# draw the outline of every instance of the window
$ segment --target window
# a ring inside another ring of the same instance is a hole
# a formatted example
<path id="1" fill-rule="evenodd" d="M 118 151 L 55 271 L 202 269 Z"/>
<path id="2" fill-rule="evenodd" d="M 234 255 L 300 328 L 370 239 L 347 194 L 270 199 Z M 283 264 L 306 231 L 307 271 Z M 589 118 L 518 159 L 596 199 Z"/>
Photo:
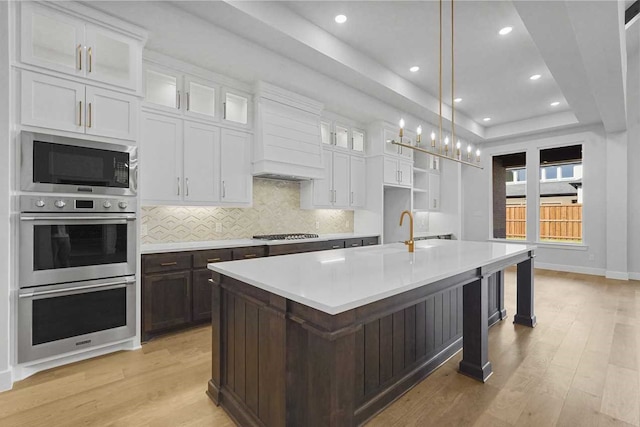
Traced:
<path id="1" fill-rule="evenodd" d="M 582 153 L 582 145 L 539 149 L 539 176 L 529 178 L 538 181 L 539 189 L 531 209 L 527 213 L 527 198 L 533 198 L 532 188 L 527 189 L 527 162 L 532 163 L 526 152 L 522 152 L 493 156 L 492 168 L 493 192 L 493 237 L 502 239 L 568 243 L 583 243 L 582 229 L 583 191 L 582 178 L 583 174 Z M 532 149 L 528 149 L 529 154 L 538 154 Z M 536 236 L 527 238 L 527 232 Z M 527 224 L 528 219 L 534 223 Z M 529 171 L 536 170 L 529 167 Z"/>
<path id="2" fill-rule="evenodd" d="M 540 164 L 545 166 L 541 167 L 540 184 L 540 200 L 539 235 L 540 241 L 572 243 L 582 243 L 582 145 L 563 147 L 540 150 Z"/>
<path id="3" fill-rule="evenodd" d="M 493 238 L 504 238 L 512 240 L 526 240 L 526 153 L 515 153 L 507 155 L 493 157 Z"/>

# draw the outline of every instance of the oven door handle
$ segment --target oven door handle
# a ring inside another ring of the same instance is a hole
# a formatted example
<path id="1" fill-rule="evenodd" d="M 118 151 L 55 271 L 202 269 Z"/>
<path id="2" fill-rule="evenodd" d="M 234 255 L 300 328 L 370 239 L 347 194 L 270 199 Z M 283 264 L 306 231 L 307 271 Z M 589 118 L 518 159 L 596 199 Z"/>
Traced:
<path id="1" fill-rule="evenodd" d="M 80 220 L 85 221 L 87 220 L 110 221 L 121 223 L 128 221 L 135 221 L 136 219 L 135 215 L 117 216 L 118 217 L 110 216 L 59 216 L 20 216 L 20 221 L 38 221 L 42 220 L 49 221 L 76 221 Z"/>
<path id="2" fill-rule="evenodd" d="M 125 287 L 129 285 L 135 284 L 135 280 L 129 280 L 125 281 L 121 281 L 104 283 L 91 285 L 87 285 L 69 288 L 40 291 L 36 291 L 25 293 L 21 293 L 18 298 L 31 298 L 40 296 L 45 295 L 51 295 L 65 293 L 76 293 L 80 291 L 90 290 L 102 288 L 111 289 L 116 289 Z"/>

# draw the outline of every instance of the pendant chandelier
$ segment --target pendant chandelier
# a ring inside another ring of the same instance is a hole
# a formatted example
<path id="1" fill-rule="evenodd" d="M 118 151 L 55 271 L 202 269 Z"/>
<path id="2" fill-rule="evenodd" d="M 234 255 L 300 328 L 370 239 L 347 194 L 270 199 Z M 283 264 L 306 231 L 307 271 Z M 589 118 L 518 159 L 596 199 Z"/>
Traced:
<path id="1" fill-rule="evenodd" d="M 449 137 L 443 138 L 443 121 L 442 108 L 443 104 L 442 91 L 442 62 L 443 56 L 442 41 L 443 37 L 442 24 L 442 0 L 439 0 L 439 110 L 438 114 L 439 118 L 439 136 L 437 145 L 435 132 L 431 132 L 431 144 L 430 149 L 420 147 L 422 130 L 422 126 L 418 126 L 417 130 L 416 145 L 407 144 L 402 141 L 404 130 L 404 120 L 400 119 L 400 128 L 399 133 L 400 141 L 391 140 L 390 143 L 452 161 L 481 169 L 483 169 L 480 165 L 480 151 L 478 148 L 474 154 L 472 146 L 469 143 L 466 148 L 466 157 L 462 151 L 462 143 L 458 139 L 454 149 L 455 133 L 455 77 L 454 54 L 454 0 L 451 0 L 451 149 L 449 146 Z"/>

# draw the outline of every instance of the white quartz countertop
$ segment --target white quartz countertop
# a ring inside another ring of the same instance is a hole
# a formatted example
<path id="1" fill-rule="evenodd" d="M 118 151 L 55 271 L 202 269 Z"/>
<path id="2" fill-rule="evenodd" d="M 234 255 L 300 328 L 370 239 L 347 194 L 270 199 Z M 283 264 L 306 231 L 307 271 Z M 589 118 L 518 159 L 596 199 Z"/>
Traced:
<path id="1" fill-rule="evenodd" d="M 416 242 L 414 253 L 409 253 L 405 245 L 396 243 L 387 245 L 352 248 L 210 264 L 209 269 L 332 315 L 365 305 L 461 273 L 535 249 L 534 246 L 521 244 L 448 240 L 427 240 Z"/>
<path id="2" fill-rule="evenodd" d="M 380 235 L 373 233 L 343 233 L 341 234 L 331 234 L 321 235 L 317 238 L 307 239 L 285 240 L 269 240 L 271 241 L 256 239 L 227 239 L 208 241 L 201 241 L 149 244 L 141 244 L 141 254 L 173 252 L 199 250 L 216 249 L 240 247 L 290 244 L 295 243 L 316 242 L 332 240 L 357 238 L 372 237 L 377 237 Z"/>

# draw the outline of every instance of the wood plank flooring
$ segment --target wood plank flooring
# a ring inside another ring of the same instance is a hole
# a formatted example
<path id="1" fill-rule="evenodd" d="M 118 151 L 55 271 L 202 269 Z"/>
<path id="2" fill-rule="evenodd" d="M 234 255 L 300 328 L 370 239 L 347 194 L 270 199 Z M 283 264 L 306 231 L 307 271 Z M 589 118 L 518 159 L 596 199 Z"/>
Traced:
<path id="1" fill-rule="evenodd" d="M 490 358 L 495 372 L 485 385 L 456 373 L 461 354 L 456 355 L 430 376 L 369 422 L 368 426 L 610 426 L 640 426 L 640 281 L 612 281 L 600 277 L 536 270 L 536 311 L 538 326 L 534 329 L 513 325 L 510 318 L 496 325 L 490 332 Z M 206 397 L 204 392 L 210 375 L 210 327 L 203 327 L 152 341 L 138 351 L 117 353 L 42 372 L 15 384 L 13 390 L 0 394 L 0 426 L 233 426 L 232 421 Z M 515 270 L 505 273 L 506 289 L 505 302 L 509 317 L 514 314 L 515 288 Z"/>

